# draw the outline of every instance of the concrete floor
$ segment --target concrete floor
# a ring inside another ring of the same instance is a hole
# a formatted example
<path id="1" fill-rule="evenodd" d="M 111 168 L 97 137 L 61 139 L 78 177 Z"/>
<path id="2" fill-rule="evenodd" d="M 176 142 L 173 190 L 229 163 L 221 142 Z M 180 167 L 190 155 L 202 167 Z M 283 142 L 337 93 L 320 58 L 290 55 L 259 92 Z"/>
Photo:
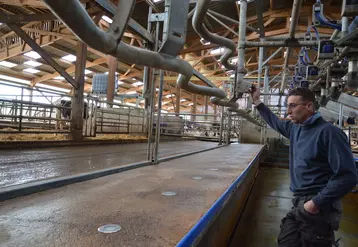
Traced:
<path id="1" fill-rule="evenodd" d="M 243 215 L 237 228 L 236 233 L 232 241 L 231 247 L 263 247 L 277 247 L 276 239 L 279 232 L 281 220 L 287 213 L 292 206 L 292 194 L 289 189 L 290 182 L 288 169 L 272 168 L 264 168 L 260 173 L 251 194 Z M 336 239 L 341 238 L 339 247 L 358 247 L 358 193 L 349 193 L 343 200 L 343 215 L 339 231 L 336 234 Z"/>
<path id="2" fill-rule="evenodd" d="M 70 175 L 133 163 L 139 162 L 147 160 L 147 143 L 140 143 L 138 144 L 131 144 L 109 145 L 56 148 L 25 150 L 0 150 L 0 187 L 7 187 L 13 185 L 21 184 L 44 179 Z M 164 157 L 217 146 L 218 143 L 194 141 L 178 141 L 176 142 L 164 142 L 160 144 L 159 151 L 160 157 Z"/>
<path id="3" fill-rule="evenodd" d="M 261 148 L 261 145 L 237 144 L 155 165 L 132 170 L 35 194 L 6 201 L 0 203 L 0 246 L 83 246 L 87 247 L 96 246 L 174 246 L 191 228 L 247 166 Z M 120 232 L 109 234 L 98 233 L 97 228 L 108 223 L 120 224 L 123 228 Z M 166 191 L 174 191 L 178 195 L 171 197 L 166 197 L 161 194 Z M 193 180 L 192 176 L 201 176 L 202 180 Z"/>

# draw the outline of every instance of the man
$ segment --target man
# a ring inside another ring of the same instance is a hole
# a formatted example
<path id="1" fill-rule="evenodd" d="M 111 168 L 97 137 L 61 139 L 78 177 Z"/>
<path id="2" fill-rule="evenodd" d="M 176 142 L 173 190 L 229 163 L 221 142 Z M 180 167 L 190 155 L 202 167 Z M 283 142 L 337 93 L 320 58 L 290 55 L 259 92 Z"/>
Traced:
<path id="1" fill-rule="evenodd" d="M 252 87 L 251 94 L 253 101 L 261 116 L 271 127 L 290 140 L 289 161 L 291 183 L 290 188 L 294 194 L 293 207 L 282 220 L 280 233 L 278 237 L 278 246 L 283 247 L 326 247 L 335 245 L 334 230 L 338 230 L 342 208 L 340 199 L 354 188 L 357 182 L 357 177 L 354 160 L 347 138 L 342 130 L 327 122 L 315 110 L 315 94 L 307 88 L 298 88 L 290 91 L 288 98 L 287 111 L 290 121 L 281 120 L 266 107 L 260 100 L 260 91 Z"/>

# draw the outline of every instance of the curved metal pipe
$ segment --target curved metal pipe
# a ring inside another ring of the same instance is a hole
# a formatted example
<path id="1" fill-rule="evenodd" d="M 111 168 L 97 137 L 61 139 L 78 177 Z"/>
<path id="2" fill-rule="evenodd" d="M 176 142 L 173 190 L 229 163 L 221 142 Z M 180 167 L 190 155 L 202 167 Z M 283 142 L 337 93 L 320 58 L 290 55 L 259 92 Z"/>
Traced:
<path id="1" fill-rule="evenodd" d="M 218 44 L 223 46 L 227 48 L 224 54 L 221 56 L 220 61 L 227 69 L 237 71 L 237 65 L 231 64 L 227 60 L 234 55 L 236 50 L 236 44 L 231 40 L 217 35 L 212 33 L 205 27 L 204 22 L 204 18 L 206 13 L 209 9 L 210 4 L 212 0 L 198 0 L 193 17 L 192 23 L 194 30 L 198 33 L 200 37 L 212 43 Z M 226 97 L 213 97 L 210 99 L 211 103 L 222 106 L 227 107 L 229 111 L 239 113 L 237 114 L 245 118 L 249 121 L 257 125 L 262 126 L 254 118 L 250 116 L 247 111 L 238 109 L 238 103 L 230 101 Z"/>
<path id="2" fill-rule="evenodd" d="M 143 49 L 131 46 L 123 42 L 119 42 L 109 33 L 107 33 L 98 28 L 78 0 L 68 0 L 65 5 L 61 1 L 55 0 L 44 0 L 45 2 L 56 16 L 63 21 L 70 30 L 81 40 L 93 48 L 107 54 L 112 55 L 125 62 L 176 72 L 180 74 L 177 81 L 179 87 L 193 93 L 224 98 L 225 94 L 222 90 L 194 84 L 189 81 L 193 74 L 192 66 L 187 62 L 177 58 Z"/>
<path id="3" fill-rule="evenodd" d="M 227 69 L 232 70 L 236 70 L 236 65 L 230 64 L 227 60 L 234 55 L 236 50 L 236 44 L 231 40 L 212 33 L 205 27 L 204 23 L 204 19 L 205 15 L 209 8 L 211 0 L 198 0 L 192 20 L 192 24 L 194 29 L 200 36 L 202 38 L 213 43 L 221 45 L 227 48 L 224 54 L 221 56 L 220 61 Z"/>

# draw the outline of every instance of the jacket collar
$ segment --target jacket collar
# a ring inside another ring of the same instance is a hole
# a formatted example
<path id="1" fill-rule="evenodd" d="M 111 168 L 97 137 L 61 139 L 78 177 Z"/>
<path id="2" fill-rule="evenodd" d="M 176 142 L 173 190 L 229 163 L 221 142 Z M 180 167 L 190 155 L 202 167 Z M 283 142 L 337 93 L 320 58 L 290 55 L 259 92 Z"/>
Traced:
<path id="1" fill-rule="evenodd" d="M 307 126 L 313 124 L 317 119 L 321 118 L 321 114 L 319 112 L 315 112 L 317 113 L 314 113 L 311 117 L 301 124 L 301 126 Z"/>

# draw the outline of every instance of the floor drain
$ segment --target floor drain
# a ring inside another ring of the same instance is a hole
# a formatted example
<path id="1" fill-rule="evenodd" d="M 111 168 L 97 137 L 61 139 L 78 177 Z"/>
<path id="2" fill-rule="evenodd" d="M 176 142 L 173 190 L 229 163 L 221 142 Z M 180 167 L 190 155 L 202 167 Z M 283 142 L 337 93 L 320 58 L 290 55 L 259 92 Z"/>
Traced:
<path id="1" fill-rule="evenodd" d="M 220 169 L 216 168 L 212 168 L 208 170 L 214 171 L 218 171 Z"/>
<path id="2" fill-rule="evenodd" d="M 201 180 L 203 178 L 199 176 L 193 176 L 192 179 L 197 180 Z"/>
<path id="3" fill-rule="evenodd" d="M 169 191 L 165 191 L 167 192 L 163 192 L 162 195 L 167 196 L 174 196 L 178 194 L 175 192 Z"/>
<path id="4" fill-rule="evenodd" d="M 113 224 L 107 224 L 109 225 L 104 225 L 98 228 L 98 231 L 104 233 L 114 233 L 119 231 L 123 228 L 119 225 Z"/>

